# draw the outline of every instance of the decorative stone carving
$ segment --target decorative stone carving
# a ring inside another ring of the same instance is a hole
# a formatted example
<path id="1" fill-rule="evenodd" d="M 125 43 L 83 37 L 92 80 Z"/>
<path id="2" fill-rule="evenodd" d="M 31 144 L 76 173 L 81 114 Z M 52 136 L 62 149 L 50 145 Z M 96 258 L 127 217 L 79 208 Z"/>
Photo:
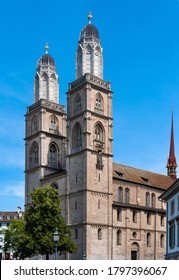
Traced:
<path id="1" fill-rule="evenodd" d="M 90 112 L 86 112 L 85 114 L 84 112 L 84 118 L 90 120 L 92 119 L 91 114 Z"/>

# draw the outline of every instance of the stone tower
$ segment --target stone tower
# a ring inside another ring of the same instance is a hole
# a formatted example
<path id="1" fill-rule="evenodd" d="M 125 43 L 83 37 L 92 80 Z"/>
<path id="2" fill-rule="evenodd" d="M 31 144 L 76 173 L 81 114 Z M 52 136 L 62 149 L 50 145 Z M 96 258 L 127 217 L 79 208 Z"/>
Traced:
<path id="1" fill-rule="evenodd" d="M 59 95 L 58 87 L 59 87 L 58 77 L 54 60 L 48 53 L 48 44 L 45 45 L 46 53 L 38 60 L 34 83 L 34 101 L 35 103 L 27 108 L 26 119 L 25 153 L 25 188 L 26 194 L 33 191 L 33 189 L 42 185 L 42 179 L 61 170 L 66 168 L 65 154 L 66 132 L 66 115 L 63 106 L 58 105 Z"/>
<path id="2" fill-rule="evenodd" d="M 112 93 L 110 83 L 103 80 L 102 63 L 103 59 L 101 45 L 97 28 L 91 22 L 91 14 L 87 18 L 90 19 L 89 23 L 82 29 L 78 44 L 76 66 L 77 80 L 69 84 L 69 89 L 67 93 L 67 192 L 67 203 L 69 211 L 68 220 L 75 237 L 78 248 L 76 259 L 90 259 L 91 256 L 94 259 L 111 259 L 111 242 L 112 196 Z"/>

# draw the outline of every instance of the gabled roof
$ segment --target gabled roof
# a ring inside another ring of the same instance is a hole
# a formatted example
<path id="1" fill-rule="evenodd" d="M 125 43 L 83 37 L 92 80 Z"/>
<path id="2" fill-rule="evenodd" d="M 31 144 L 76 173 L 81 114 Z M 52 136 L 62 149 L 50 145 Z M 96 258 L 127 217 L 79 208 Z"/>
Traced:
<path id="1" fill-rule="evenodd" d="M 169 176 L 152 172 L 128 166 L 121 164 L 113 163 L 113 179 L 116 179 L 131 182 L 142 185 L 144 185 L 161 189 L 165 190 L 171 186 L 174 182 L 175 180 L 173 179 Z"/>

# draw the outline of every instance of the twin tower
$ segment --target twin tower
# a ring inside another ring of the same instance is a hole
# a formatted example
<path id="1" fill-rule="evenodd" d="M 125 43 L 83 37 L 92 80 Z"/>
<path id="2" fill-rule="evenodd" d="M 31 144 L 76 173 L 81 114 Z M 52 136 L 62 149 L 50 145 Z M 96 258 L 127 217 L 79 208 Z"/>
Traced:
<path id="1" fill-rule="evenodd" d="M 26 126 L 25 149 L 26 155 L 25 167 L 26 195 L 38 187 L 50 185 L 59 190 L 61 198 L 61 206 L 63 215 L 67 223 L 71 228 L 73 237 L 78 247 L 78 251 L 76 255 L 69 257 L 73 259 L 95 258 L 100 259 L 110 259 L 110 245 L 111 241 L 105 240 L 105 246 L 101 243 L 101 247 L 99 251 L 97 249 L 96 231 L 103 226 L 107 232 L 106 236 L 110 237 L 112 213 L 112 101 L 112 93 L 110 83 L 103 80 L 103 54 L 99 34 L 97 29 L 91 22 L 93 16 L 89 13 L 88 18 L 89 22 L 81 31 L 76 54 L 76 80 L 69 84 L 69 88 L 67 93 L 67 113 L 64 106 L 59 104 L 59 83 L 54 60 L 48 52 L 48 45 L 45 46 L 46 52 L 39 60 L 37 64 L 34 86 L 34 103 L 27 108 L 26 119 Z"/>

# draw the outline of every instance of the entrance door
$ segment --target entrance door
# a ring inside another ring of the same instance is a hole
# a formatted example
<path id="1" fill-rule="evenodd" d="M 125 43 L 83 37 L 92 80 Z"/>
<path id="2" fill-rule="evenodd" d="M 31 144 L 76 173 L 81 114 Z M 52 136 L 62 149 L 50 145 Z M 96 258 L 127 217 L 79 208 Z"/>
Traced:
<path id="1" fill-rule="evenodd" d="M 137 260 L 138 259 L 137 256 L 137 251 L 131 251 L 131 260 Z"/>
<path id="2" fill-rule="evenodd" d="M 131 248 L 131 260 L 138 260 L 140 257 L 140 251 L 139 244 L 137 242 L 133 242 L 135 243 L 132 243 Z"/>

